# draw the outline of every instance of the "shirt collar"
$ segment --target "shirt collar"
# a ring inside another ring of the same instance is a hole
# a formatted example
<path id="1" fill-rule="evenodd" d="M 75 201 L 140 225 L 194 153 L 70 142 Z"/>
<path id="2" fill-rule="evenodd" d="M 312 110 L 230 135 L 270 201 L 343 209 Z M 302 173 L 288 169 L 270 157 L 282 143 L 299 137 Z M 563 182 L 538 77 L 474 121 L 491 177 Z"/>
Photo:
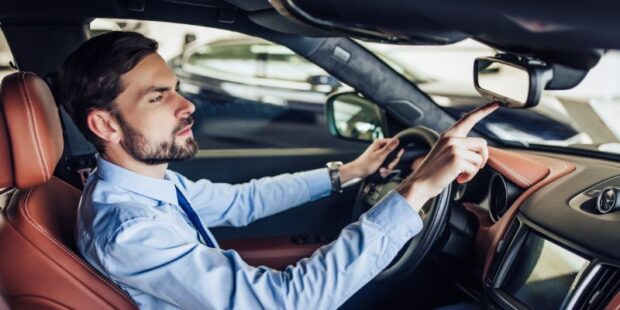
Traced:
<path id="1" fill-rule="evenodd" d="M 123 188 L 143 196 L 174 205 L 178 205 L 176 189 L 176 184 L 169 178 L 167 170 L 163 180 L 161 179 L 145 176 L 129 170 L 103 159 L 102 156 L 97 156 L 98 165 L 97 166 L 97 174 L 100 179 L 111 183 L 116 186 Z"/>

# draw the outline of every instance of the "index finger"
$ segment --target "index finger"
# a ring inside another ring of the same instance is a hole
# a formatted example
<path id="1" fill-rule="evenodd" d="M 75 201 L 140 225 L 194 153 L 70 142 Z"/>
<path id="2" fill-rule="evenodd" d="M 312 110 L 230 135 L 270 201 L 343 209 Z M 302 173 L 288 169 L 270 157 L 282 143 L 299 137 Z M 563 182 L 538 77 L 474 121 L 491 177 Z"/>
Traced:
<path id="1" fill-rule="evenodd" d="M 476 124 L 485 117 L 490 114 L 497 109 L 499 105 L 495 102 L 494 102 L 478 108 L 468 113 L 451 127 L 446 131 L 445 135 L 447 136 L 466 137 L 467 135 Z"/>

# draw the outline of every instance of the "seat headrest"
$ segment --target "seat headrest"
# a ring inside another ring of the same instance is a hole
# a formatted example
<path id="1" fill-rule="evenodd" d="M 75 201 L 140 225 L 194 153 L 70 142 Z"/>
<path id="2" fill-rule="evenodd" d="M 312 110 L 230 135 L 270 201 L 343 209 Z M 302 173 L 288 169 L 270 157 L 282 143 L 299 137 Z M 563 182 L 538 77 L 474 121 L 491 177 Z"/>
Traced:
<path id="1" fill-rule="evenodd" d="M 8 187 L 29 188 L 47 182 L 51 177 L 63 151 L 63 141 L 62 130 L 58 110 L 51 92 L 46 83 L 34 73 L 26 72 L 16 72 L 5 77 L 2 81 L 0 88 L 0 103 L 2 107 L 0 121 L 0 187 Z"/>

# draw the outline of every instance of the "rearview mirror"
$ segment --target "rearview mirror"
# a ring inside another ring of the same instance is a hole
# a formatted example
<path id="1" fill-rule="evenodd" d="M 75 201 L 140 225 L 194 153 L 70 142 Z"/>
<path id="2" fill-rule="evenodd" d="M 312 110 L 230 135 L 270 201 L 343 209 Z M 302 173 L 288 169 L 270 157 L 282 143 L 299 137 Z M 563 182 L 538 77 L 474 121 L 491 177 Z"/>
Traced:
<path id="1" fill-rule="evenodd" d="M 372 141 L 378 138 L 382 138 L 385 136 L 386 120 L 385 115 L 381 109 L 374 103 L 352 92 L 340 93 L 329 96 L 326 105 L 326 117 L 330 133 L 335 136 L 347 139 L 361 141 Z"/>
<path id="2" fill-rule="evenodd" d="M 537 105 L 544 89 L 547 84 L 553 77 L 553 72 L 550 67 L 540 61 L 525 59 L 520 59 L 516 56 L 505 54 L 501 54 L 494 57 L 480 57 L 475 60 L 474 69 L 474 80 L 477 91 L 485 98 L 491 101 L 495 101 L 507 107 L 514 108 L 525 108 Z"/>

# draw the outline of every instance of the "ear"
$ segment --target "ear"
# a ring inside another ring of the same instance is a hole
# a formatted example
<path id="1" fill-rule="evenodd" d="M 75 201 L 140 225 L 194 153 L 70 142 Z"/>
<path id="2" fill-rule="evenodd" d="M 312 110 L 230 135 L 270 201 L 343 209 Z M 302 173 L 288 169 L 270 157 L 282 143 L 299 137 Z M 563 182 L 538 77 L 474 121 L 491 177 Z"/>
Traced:
<path id="1" fill-rule="evenodd" d="M 121 138 L 122 134 L 120 127 L 116 119 L 110 112 L 101 110 L 93 110 L 88 113 L 87 118 L 87 124 L 90 130 L 97 136 L 104 141 L 111 143 L 119 143 Z"/>

